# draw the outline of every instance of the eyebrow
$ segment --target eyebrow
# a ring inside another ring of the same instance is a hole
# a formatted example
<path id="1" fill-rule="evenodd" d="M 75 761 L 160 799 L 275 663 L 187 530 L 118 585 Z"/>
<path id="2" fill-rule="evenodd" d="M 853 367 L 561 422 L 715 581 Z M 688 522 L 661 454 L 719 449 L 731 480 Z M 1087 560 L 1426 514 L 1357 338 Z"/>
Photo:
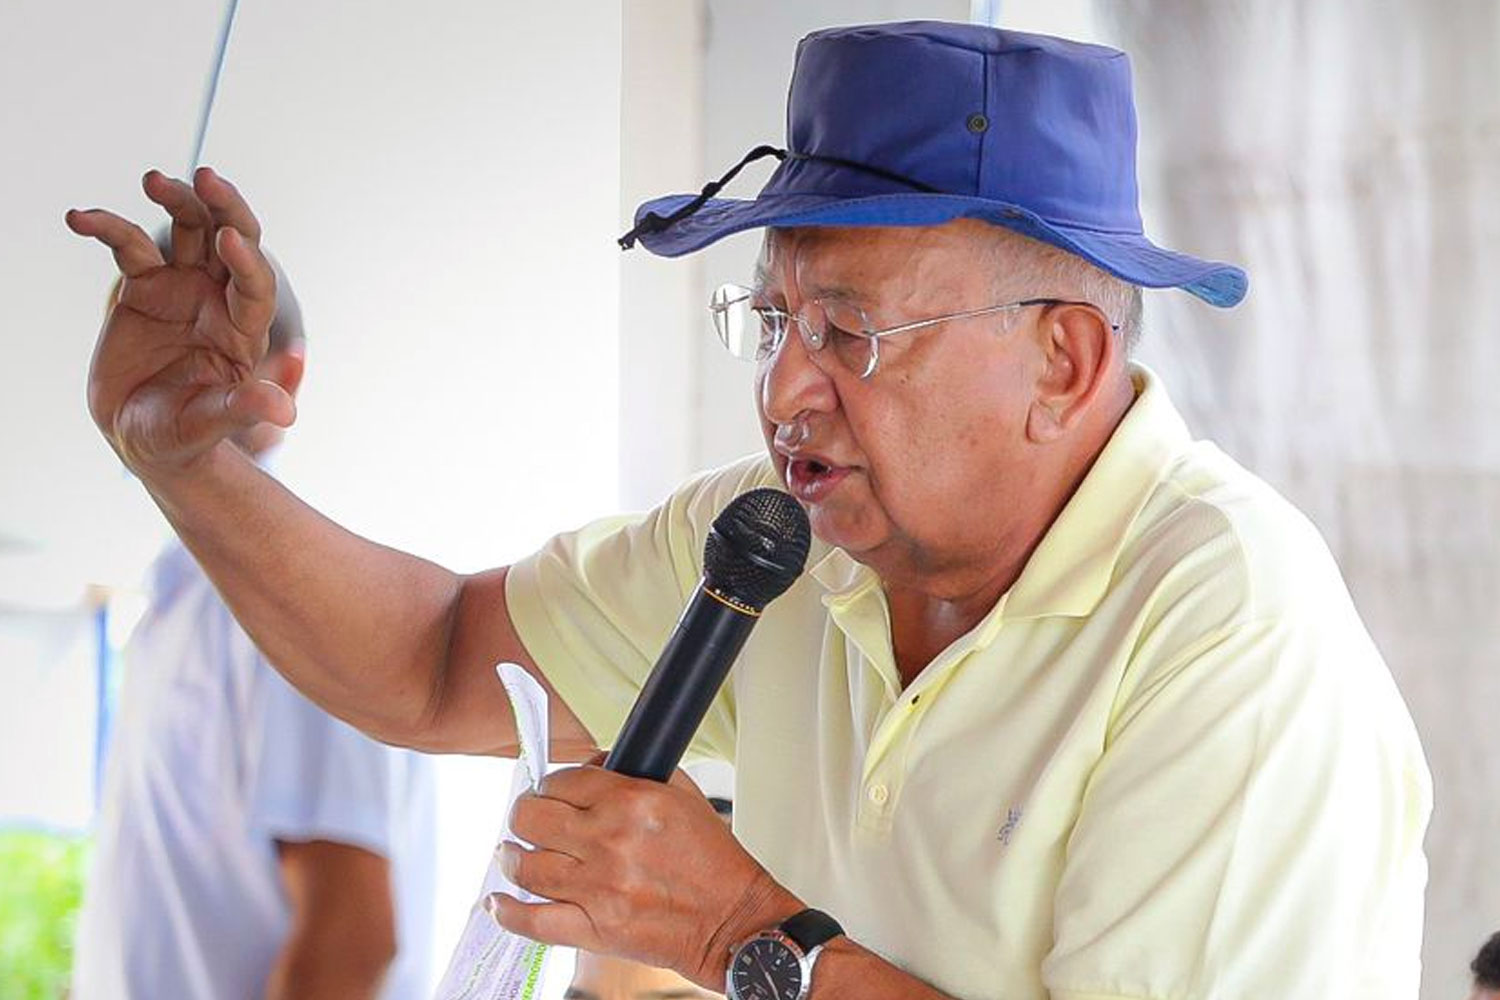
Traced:
<path id="1" fill-rule="evenodd" d="M 855 302 L 872 302 L 871 296 L 860 290 L 847 285 L 815 285 L 804 289 L 811 298 Z M 770 275 L 763 265 L 758 263 L 754 271 L 752 289 L 758 297 L 765 295 L 770 281 Z"/>
<path id="2" fill-rule="evenodd" d="M 840 301 L 861 302 L 871 302 L 871 297 L 863 292 L 848 286 L 839 286 L 814 286 L 808 289 L 812 298 L 823 300 L 831 299 Z"/>
<path id="3" fill-rule="evenodd" d="M 566 991 L 564 995 L 564 1000 L 600 1000 L 597 994 L 575 987 L 570 986 Z"/>

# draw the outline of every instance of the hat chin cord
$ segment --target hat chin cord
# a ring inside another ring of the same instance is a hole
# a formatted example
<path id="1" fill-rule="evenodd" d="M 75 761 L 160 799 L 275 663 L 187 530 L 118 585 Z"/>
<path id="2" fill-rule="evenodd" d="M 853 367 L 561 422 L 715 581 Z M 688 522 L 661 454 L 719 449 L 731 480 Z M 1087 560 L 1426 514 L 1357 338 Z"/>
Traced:
<path id="1" fill-rule="evenodd" d="M 697 196 L 666 217 L 653 212 L 646 213 L 633 228 L 617 240 L 622 250 L 631 250 L 641 236 L 662 232 L 683 219 L 696 213 L 740 172 L 746 165 L 769 156 L 781 161 L 816 161 L 851 169 L 892 181 L 925 193 L 940 193 L 937 188 L 882 168 L 838 157 L 794 152 L 769 145 L 758 145 L 719 178 L 706 184 Z"/>

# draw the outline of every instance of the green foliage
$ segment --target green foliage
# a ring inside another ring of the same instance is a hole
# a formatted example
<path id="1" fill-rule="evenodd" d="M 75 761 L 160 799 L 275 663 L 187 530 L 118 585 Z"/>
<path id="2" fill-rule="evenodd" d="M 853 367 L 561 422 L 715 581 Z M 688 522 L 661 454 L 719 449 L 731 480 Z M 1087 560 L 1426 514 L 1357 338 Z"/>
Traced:
<path id="1" fill-rule="evenodd" d="M 89 848 L 86 838 L 69 838 L 27 831 L 0 831 L 0 1000 L 57 1000 L 65 995 L 71 970 L 73 929 L 85 877 Z"/>

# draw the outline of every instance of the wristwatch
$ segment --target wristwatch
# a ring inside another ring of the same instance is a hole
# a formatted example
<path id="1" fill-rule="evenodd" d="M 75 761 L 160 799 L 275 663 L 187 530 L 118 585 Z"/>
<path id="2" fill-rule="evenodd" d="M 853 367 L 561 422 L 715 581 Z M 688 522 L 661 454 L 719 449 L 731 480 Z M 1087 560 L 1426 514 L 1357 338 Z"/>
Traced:
<path id="1" fill-rule="evenodd" d="M 825 943 L 845 932 L 834 918 L 816 909 L 805 909 L 772 929 L 762 931 L 747 939 L 733 949 L 726 975 L 726 995 L 729 1000 L 803 1000 L 810 991 L 813 968 Z"/>

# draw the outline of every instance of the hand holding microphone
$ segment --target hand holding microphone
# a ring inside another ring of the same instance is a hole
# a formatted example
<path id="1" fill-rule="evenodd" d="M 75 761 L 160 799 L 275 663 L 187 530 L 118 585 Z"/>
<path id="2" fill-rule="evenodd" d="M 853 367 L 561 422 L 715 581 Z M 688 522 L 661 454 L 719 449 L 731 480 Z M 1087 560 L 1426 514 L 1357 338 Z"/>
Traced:
<path id="1" fill-rule="evenodd" d="M 505 894 L 493 897 L 493 916 L 504 927 L 528 938 L 621 955 L 651 965 L 673 968 L 708 989 L 723 989 L 724 955 L 741 937 L 803 908 L 740 845 L 695 790 L 667 783 L 763 608 L 791 585 L 805 566 L 811 531 L 804 511 L 787 493 L 761 488 L 737 497 L 715 520 L 705 546 L 704 576 L 647 680 L 603 767 L 570 768 L 550 774 L 539 794 L 518 799 L 511 815 L 511 829 L 533 847 L 502 844 L 501 863 L 512 882 L 550 900 L 525 904 Z"/>
<path id="2" fill-rule="evenodd" d="M 705 545 L 703 578 L 651 672 L 604 765 L 608 771 L 667 782 L 705 716 L 728 671 L 766 605 L 787 590 L 803 570 L 810 545 L 810 527 L 805 513 L 791 495 L 764 487 L 737 496 L 714 521 Z"/>

